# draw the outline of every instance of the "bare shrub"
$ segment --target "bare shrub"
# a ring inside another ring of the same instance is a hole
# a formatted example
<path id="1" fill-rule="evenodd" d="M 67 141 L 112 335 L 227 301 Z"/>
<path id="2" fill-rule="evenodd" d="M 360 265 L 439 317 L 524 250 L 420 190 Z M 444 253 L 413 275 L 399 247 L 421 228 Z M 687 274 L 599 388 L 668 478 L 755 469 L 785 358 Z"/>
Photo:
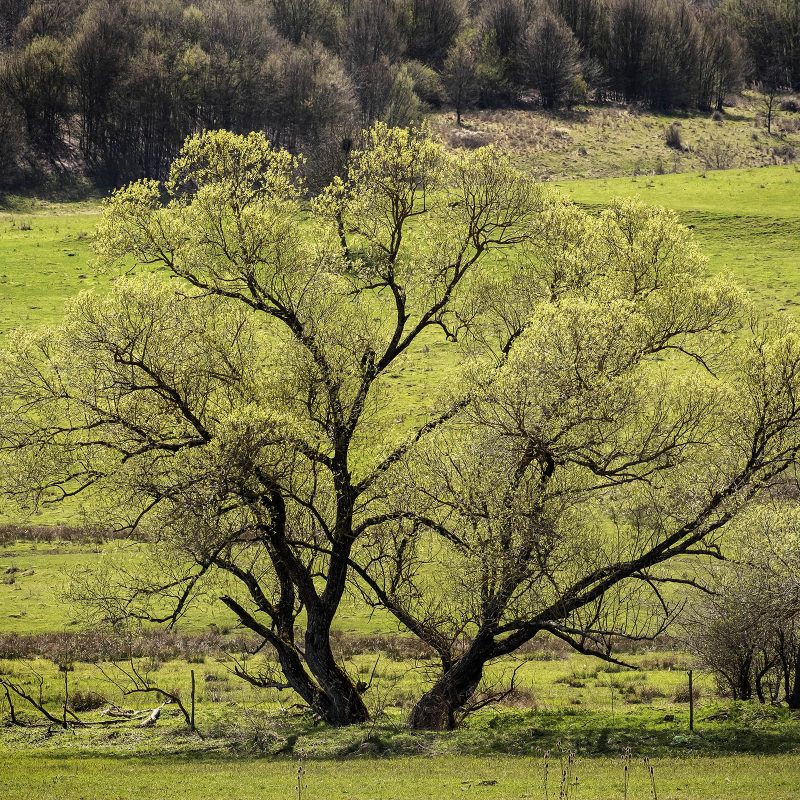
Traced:
<path id="1" fill-rule="evenodd" d="M 680 667 L 680 655 L 672 653 L 665 654 L 653 654 L 643 659 L 640 665 L 644 670 L 653 670 L 670 671 Z"/>
<path id="2" fill-rule="evenodd" d="M 469 150 L 474 150 L 488 145 L 492 143 L 491 137 L 482 132 L 470 130 L 463 127 L 446 131 L 444 137 L 448 145 L 453 148 L 457 148 Z"/>
<path id="3" fill-rule="evenodd" d="M 536 710 L 538 706 L 535 695 L 532 689 L 515 688 L 504 701 L 504 705 L 519 709 L 525 709 Z"/>
<path id="4" fill-rule="evenodd" d="M 425 643 L 414 637 L 397 635 L 374 635 L 362 636 L 350 635 L 339 632 L 334 632 L 331 637 L 337 653 L 344 659 L 350 659 L 356 656 L 381 653 L 396 661 L 417 660 L 428 659 L 433 655 L 432 651 Z"/>
<path id="5" fill-rule="evenodd" d="M 672 698 L 675 703 L 688 703 L 690 699 L 688 681 L 687 683 L 676 688 Z M 698 686 L 693 686 L 691 696 L 695 702 L 699 700 L 702 695 L 701 691 Z"/>
<path id="6" fill-rule="evenodd" d="M 795 533 L 800 522 L 800 515 L 794 502 L 769 503 L 754 510 L 736 531 L 732 547 L 736 559 L 716 569 L 709 586 L 714 592 L 697 599 L 688 610 L 685 621 L 689 645 L 704 667 L 713 673 L 720 687 L 724 687 L 733 699 L 746 700 L 756 697 L 762 703 L 785 703 L 789 708 L 800 709 L 800 569 L 800 547 Z"/>
<path id="7" fill-rule="evenodd" d="M 732 168 L 734 161 L 734 156 L 730 146 L 727 142 L 721 139 L 713 139 L 707 144 L 698 150 L 698 155 L 703 164 L 707 169 L 718 170 Z"/>
<path id="8" fill-rule="evenodd" d="M 78 690 L 71 690 L 69 698 L 69 707 L 76 713 L 94 711 L 108 704 L 108 701 L 101 695 L 95 692 Z"/>
<path id="9" fill-rule="evenodd" d="M 800 131 L 800 118 L 796 117 L 784 117 L 778 123 L 778 129 L 780 134 L 792 134 Z"/>
<path id="10" fill-rule="evenodd" d="M 786 162 L 786 163 L 794 161 L 796 157 L 796 149 L 788 143 L 772 148 L 772 154 L 774 160 Z"/>
<path id="11" fill-rule="evenodd" d="M 245 649 L 252 649 L 257 642 L 253 636 L 225 636 L 218 632 L 210 631 L 199 634 L 181 634 L 163 630 L 141 631 L 131 634 L 125 634 L 109 629 L 100 628 L 84 632 L 29 634 L 0 634 L 0 659 L 26 659 L 42 657 L 57 663 L 64 663 L 66 653 L 69 661 L 78 660 L 88 663 L 119 661 L 131 658 L 149 658 L 153 663 L 179 659 L 197 663 L 199 658 L 230 652 L 239 652 Z"/>
<path id="12" fill-rule="evenodd" d="M 291 738 L 284 734 L 274 714 L 252 709 L 243 709 L 241 713 L 237 712 L 234 716 L 219 718 L 206 731 L 211 737 L 225 739 L 236 749 L 246 752 L 261 755 L 275 755 L 290 751 L 293 743 Z"/>
<path id="13" fill-rule="evenodd" d="M 679 122 L 674 122 L 665 128 L 664 133 L 664 139 L 667 146 L 676 150 L 683 150 L 683 146 L 681 126 Z"/>

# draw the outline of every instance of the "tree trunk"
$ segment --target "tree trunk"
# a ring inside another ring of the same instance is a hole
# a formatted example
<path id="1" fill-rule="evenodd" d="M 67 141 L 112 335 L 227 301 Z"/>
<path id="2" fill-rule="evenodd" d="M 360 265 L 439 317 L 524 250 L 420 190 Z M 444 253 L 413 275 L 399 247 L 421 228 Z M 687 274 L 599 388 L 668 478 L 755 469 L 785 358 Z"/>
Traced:
<path id="1" fill-rule="evenodd" d="M 737 685 L 734 694 L 734 699 L 749 700 L 752 698 L 751 663 L 752 661 L 748 660 L 741 664 L 737 677 Z"/>
<path id="2" fill-rule="evenodd" d="M 451 730 L 455 728 L 458 720 L 458 712 L 462 710 L 473 696 L 480 682 L 484 665 L 488 659 L 485 655 L 476 653 L 471 649 L 446 671 L 437 681 L 434 686 L 423 695 L 412 710 L 409 720 L 409 727 L 415 730 Z"/>
<path id="3" fill-rule="evenodd" d="M 800 649 L 794 653 L 794 668 L 791 683 L 791 690 L 787 691 L 786 698 L 787 705 L 790 709 L 797 710 L 800 706 Z"/>
<path id="4" fill-rule="evenodd" d="M 293 620 L 288 620 L 286 625 L 276 632 L 262 624 L 251 615 L 234 599 L 223 595 L 220 600 L 238 616 L 242 624 L 260 635 L 275 648 L 281 670 L 286 682 L 323 721 L 337 727 L 366 721 L 369 715 L 357 688 L 336 663 L 330 647 L 329 628 L 323 621 L 309 617 L 309 626 L 306 632 L 304 658 L 294 644 Z"/>
<path id="5" fill-rule="evenodd" d="M 322 719 L 329 724 L 337 727 L 365 722 L 369 719 L 369 713 L 357 687 L 336 662 L 331 649 L 329 627 L 309 616 L 305 639 L 305 659 L 309 669 L 319 685 L 322 692 L 315 706 Z"/>

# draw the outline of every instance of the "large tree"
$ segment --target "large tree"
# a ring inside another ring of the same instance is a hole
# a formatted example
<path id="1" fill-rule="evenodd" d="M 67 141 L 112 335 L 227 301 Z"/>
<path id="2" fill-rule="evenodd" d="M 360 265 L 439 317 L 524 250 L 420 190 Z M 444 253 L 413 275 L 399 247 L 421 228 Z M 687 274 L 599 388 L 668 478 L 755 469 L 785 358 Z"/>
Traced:
<path id="1" fill-rule="evenodd" d="M 279 671 L 244 675 L 259 685 L 290 687 L 329 724 L 348 724 L 368 717 L 360 689 L 332 648 L 331 628 L 350 580 L 437 653 L 442 671 L 411 717 L 414 727 L 450 727 L 473 698 L 486 665 L 542 633 L 557 635 L 582 651 L 606 655 L 615 635 L 650 636 L 662 623 L 641 604 L 650 595 L 657 611 L 667 562 L 681 555 L 716 553 L 718 533 L 774 478 L 796 460 L 800 342 L 789 326 L 757 326 L 739 337 L 740 293 L 725 279 L 710 280 L 691 236 L 671 214 L 625 203 L 595 217 L 548 196 L 492 148 L 452 155 L 422 133 L 377 125 L 351 156 L 345 178 L 335 180 L 310 204 L 303 201 L 297 159 L 256 134 L 207 133 L 188 139 L 165 184 L 142 180 L 118 192 L 107 204 L 96 242 L 102 259 L 131 271 L 105 295 L 86 293 L 73 302 L 62 325 L 13 337 L 0 361 L 0 428 L 4 490 L 24 503 L 42 505 L 87 493 L 103 514 L 148 539 L 147 559 L 124 561 L 85 582 L 85 597 L 107 617 L 177 622 L 200 594 L 213 596 L 276 655 Z M 398 378 L 413 372 L 430 380 L 411 394 Z"/>
<path id="2" fill-rule="evenodd" d="M 461 32 L 447 53 L 443 68 L 443 79 L 450 100 L 455 108 L 457 125 L 462 125 L 462 112 L 477 97 L 478 79 L 479 44 L 477 33 L 471 30 L 466 30 Z"/>
<path id="3" fill-rule="evenodd" d="M 553 108 L 562 104 L 567 98 L 576 78 L 580 74 L 579 65 L 580 48 L 572 32 L 563 20 L 549 10 L 544 10 L 526 30 L 521 58 L 521 72 L 524 81 L 538 90 L 542 105 L 546 108 Z"/>

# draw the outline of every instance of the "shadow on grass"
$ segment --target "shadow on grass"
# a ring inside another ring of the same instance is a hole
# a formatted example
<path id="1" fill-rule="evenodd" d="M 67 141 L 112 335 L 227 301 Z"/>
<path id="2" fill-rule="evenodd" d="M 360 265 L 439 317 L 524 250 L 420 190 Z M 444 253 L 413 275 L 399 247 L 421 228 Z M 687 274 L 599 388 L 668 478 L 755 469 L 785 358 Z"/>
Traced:
<path id="1" fill-rule="evenodd" d="M 28 213 L 35 207 L 37 202 L 59 203 L 93 201 L 98 200 L 107 195 L 109 191 L 98 187 L 85 179 L 67 175 L 48 176 L 44 179 L 7 191 L 0 190 L 0 212 L 21 213 Z"/>
<path id="2" fill-rule="evenodd" d="M 800 748 L 800 713 L 743 703 L 708 706 L 698 713 L 694 733 L 688 730 L 688 715 L 649 708 L 618 714 L 578 711 L 544 712 L 503 710 L 482 714 L 455 732 L 412 732 L 401 724 L 379 723 L 336 729 L 314 724 L 308 720 L 267 715 L 226 720 L 213 726 L 213 735 L 201 740 L 176 727 L 163 728 L 144 737 L 137 731 L 98 732 L 90 737 L 68 733 L 42 733 L 40 737 L 21 736 L 6 745 L 10 751 L 25 752 L 34 748 L 41 756 L 54 759 L 99 758 L 124 761 L 146 755 L 148 759 L 178 764 L 202 761 L 226 762 L 252 758 L 323 760 L 378 759 L 419 755 L 534 756 L 543 752 L 571 751 L 583 758 L 632 755 L 656 757 L 691 755 L 714 756 L 746 754 L 773 755 L 795 752 Z"/>

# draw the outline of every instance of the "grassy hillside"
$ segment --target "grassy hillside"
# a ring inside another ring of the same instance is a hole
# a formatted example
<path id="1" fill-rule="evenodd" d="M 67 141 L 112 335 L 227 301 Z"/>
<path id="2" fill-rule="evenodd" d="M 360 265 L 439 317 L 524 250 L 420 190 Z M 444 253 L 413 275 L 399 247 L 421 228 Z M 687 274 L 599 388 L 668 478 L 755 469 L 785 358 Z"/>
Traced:
<path id="1" fill-rule="evenodd" d="M 0 547 L 0 634 L 36 634 L 67 630 L 79 630 L 82 623 L 81 610 L 63 601 L 75 569 L 101 565 L 104 558 L 124 558 L 126 565 L 134 562 L 137 546 L 126 542 L 101 544 L 64 543 L 44 544 L 20 542 L 14 545 Z M 395 632 L 398 626 L 387 613 L 369 613 L 358 597 L 348 596 L 344 600 L 336 622 L 336 629 L 340 632 L 357 635 Z M 212 626 L 231 626 L 235 620 L 234 615 L 213 601 L 205 602 L 201 599 L 180 623 L 181 631 L 197 632 Z M 55 510 L 53 516 L 59 515 L 61 510 Z"/>
<path id="2" fill-rule="evenodd" d="M 637 196 L 650 203 L 676 209 L 685 223 L 692 226 L 713 270 L 731 270 L 754 294 L 754 298 L 772 308 L 794 306 L 800 291 L 800 167 L 792 165 L 762 169 L 726 170 L 592 180 L 561 181 L 558 186 L 575 201 L 590 206 L 601 206 L 616 196 Z M 97 270 L 91 255 L 91 235 L 100 214 L 96 203 L 58 204 L 30 202 L 17 209 L 0 209 L 0 280 L 4 301 L 0 314 L 0 332 L 5 333 L 15 327 L 55 321 L 62 312 L 64 300 L 86 287 L 102 287 L 110 278 Z"/>
<path id="3" fill-rule="evenodd" d="M 781 111 L 770 135 L 765 129 L 759 97 L 747 94 L 718 120 L 708 115 L 657 114 L 630 107 L 592 106 L 561 113 L 532 113 L 521 110 L 487 110 L 467 113 L 463 127 L 457 127 L 452 112 L 434 117 L 435 130 L 453 146 L 471 147 L 492 144 L 508 149 L 537 177 L 547 180 L 628 176 L 770 166 L 790 163 L 800 155 L 800 114 Z M 676 123 L 680 132 L 680 147 L 667 146 L 664 128 Z"/>

